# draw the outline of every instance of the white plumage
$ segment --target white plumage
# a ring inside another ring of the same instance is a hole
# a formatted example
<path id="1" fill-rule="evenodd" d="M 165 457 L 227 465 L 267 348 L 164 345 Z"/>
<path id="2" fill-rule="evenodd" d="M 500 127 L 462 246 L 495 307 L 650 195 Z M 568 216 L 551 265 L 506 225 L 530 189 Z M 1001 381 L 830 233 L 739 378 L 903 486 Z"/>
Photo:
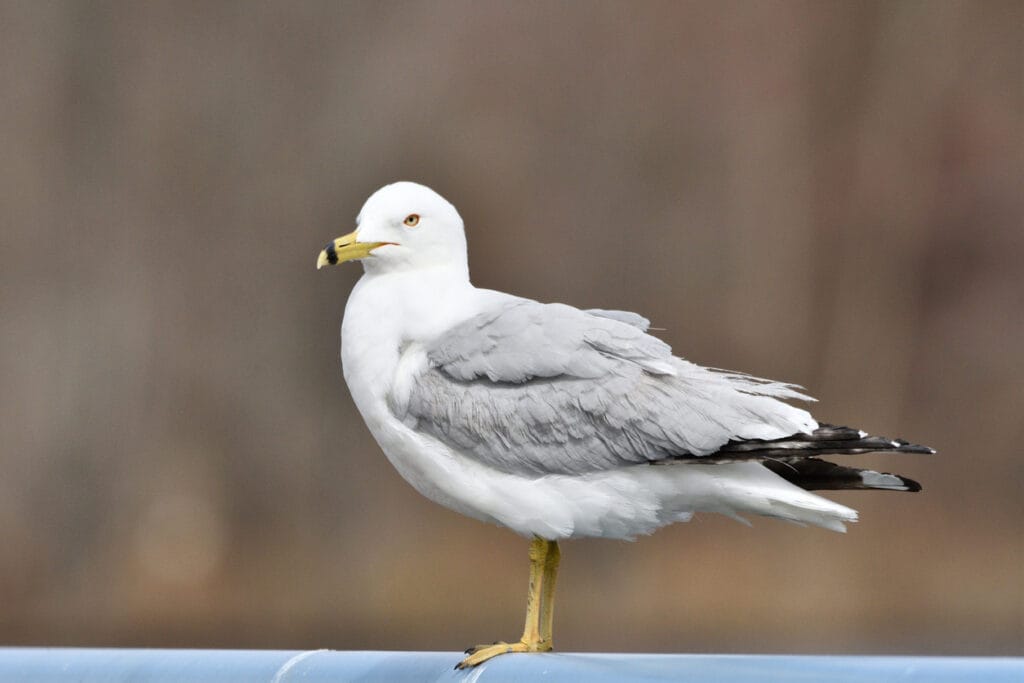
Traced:
<path id="1" fill-rule="evenodd" d="M 600 310 L 583 311 L 561 304 L 545 304 L 475 287 L 470 282 L 462 220 L 452 205 L 426 187 L 398 182 L 371 195 L 357 219 L 358 230 L 328 244 L 318 258 L 317 267 L 360 258 L 366 271 L 349 298 L 342 327 L 342 358 L 345 377 L 359 411 L 384 452 L 405 479 L 426 497 L 464 514 L 530 536 L 530 578 L 524 634 L 518 641 L 474 646 L 456 668 L 476 667 L 498 655 L 552 650 L 554 591 L 560 555 L 558 539 L 581 537 L 630 538 L 702 512 L 717 512 L 743 521 L 743 514 L 758 514 L 840 531 L 857 518 L 856 511 L 811 493 L 808 489 L 854 489 L 921 490 L 917 483 L 903 477 L 833 464 L 815 456 L 880 450 L 927 453 L 931 448 L 871 436 L 858 430 L 817 423 L 808 412 L 783 400 L 811 400 L 792 385 L 701 367 L 674 356 L 666 343 L 647 334 L 648 321 L 636 313 Z"/>
<path id="2" fill-rule="evenodd" d="M 470 284 L 462 222 L 454 208 L 432 190 L 409 182 L 383 187 L 366 201 L 350 244 L 358 245 L 366 272 L 350 295 L 341 329 L 344 375 L 359 410 L 384 453 L 407 481 L 428 498 L 471 517 L 503 525 L 523 535 L 554 539 L 588 536 L 629 538 L 690 517 L 696 512 L 715 512 L 735 517 L 758 514 L 842 531 L 857 512 L 793 485 L 758 462 L 703 462 L 701 458 L 736 440 L 771 440 L 814 431 L 818 425 L 808 413 L 778 399 L 806 398 L 792 386 L 704 368 L 672 356 L 669 346 L 645 333 L 646 320 L 628 312 L 583 311 L 562 305 L 544 305 Z"/>

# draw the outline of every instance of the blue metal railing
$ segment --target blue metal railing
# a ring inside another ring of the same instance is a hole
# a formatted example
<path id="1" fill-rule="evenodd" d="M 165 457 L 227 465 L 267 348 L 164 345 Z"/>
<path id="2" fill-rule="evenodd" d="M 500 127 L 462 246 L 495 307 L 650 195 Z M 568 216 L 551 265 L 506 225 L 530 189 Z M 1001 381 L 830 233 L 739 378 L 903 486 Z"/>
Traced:
<path id="1" fill-rule="evenodd" d="M 4 683 L 122 683 L 211 683 L 215 682 L 316 683 L 355 681 L 385 681 L 390 683 L 435 681 L 509 683 L 544 679 L 554 681 L 630 682 L 743 683 L 758 681 L 816 683 L 874 683 L 888 681 L 932 683 L 1022 683 L 1024 679 L 1024 658 L 863 656 L 717 655 L 577 654 L 556 653 L 502 656 L 468 672 L 452 670 L 462 654 L 430 652 L 280 651 L 42 648 L 0 648 L 0 680 Z"/>

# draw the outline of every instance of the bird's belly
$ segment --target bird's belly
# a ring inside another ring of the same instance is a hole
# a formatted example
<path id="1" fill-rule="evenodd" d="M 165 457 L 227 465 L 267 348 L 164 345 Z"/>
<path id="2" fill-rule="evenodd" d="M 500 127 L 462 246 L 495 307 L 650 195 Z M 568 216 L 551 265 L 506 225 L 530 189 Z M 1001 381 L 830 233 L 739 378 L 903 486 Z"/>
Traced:
<path id="1" fill-rule="evenodd" d="M 841 531 L 845 522 L 857 520 L 855 511 L 802 490 L 754 462 L 713 465 L 676 465 L 652 466 L 641 464 L 580 475 L 551 475 L 528 477 L 497 471 L 450 449 L 434 438 L 414 431 L 392 418 L 393 425 L 374 433 L 383 450 L 400 474 L 425 497 L 467 516 L 504 526 L 526 537 L 536 536 L 551 540 L 585 537 L 628 539 L 650 533 L 667 524 L 689 520 L 695 512 L 714 512 L 741 519 L 743 514 L 765 515 L 804 524 L 809 523 Z"/>
<path id="2" fill-rule="evenodd" d="M 366 422 L 382 451 L 401 476 L 422 495 L 435 502 L 465 515 L 484 521 L 495 521 L 477 506 L 471 504 L 479 484 L 450 451 L 443 444 L 415 432 L 396 419 L 389 412 L 380 419 L 364 414 Z"/>
<path id="3" fill-rule="evenodd" d="M 679 496 L 678 481 L 666 481 L 655 471 L 679 468 L 656 468 L 640 465 L 576 476 L 552 475 L 527 477 L 497 471 L 455 451 L 432 437 L 413 430 L 389 415 L 385 420 L 367 420 L 376 439 L 387 457 L 403 478 L 428 499 L 470 517 L 504 526 L 524 536 L 538 536 L 552 540 L 579 537 L 629 538 L 652 532 L 663 525 L 688 519 L 695 508 Z M 714 485 L 708 485 L 703 498 L 713 498 Z M 697 468 L 685 468 L 697 474 Z"/>
<path id="4" fill-rule="evenodd" d="M 382 397 L 352 391 L 355 402 L 382 450 L 404 479 L 427 498 L 464 515 L 508 527 L 523 536 L 537 536 L 551 540 L 581 537 L 630 538 L 650 533 L 667 524 L 688 520 L 694 512 L 716 512 L 736 517 L 746 513 L 759 514 L 841 530 L 843 522 L 856 520 L 856 512 L 800 489 L 755 462 L 710 465 L 633 465 L 577 475 L 527 476 L 498 471 L 424 433 L 411 428 L 396 418 Z"/>

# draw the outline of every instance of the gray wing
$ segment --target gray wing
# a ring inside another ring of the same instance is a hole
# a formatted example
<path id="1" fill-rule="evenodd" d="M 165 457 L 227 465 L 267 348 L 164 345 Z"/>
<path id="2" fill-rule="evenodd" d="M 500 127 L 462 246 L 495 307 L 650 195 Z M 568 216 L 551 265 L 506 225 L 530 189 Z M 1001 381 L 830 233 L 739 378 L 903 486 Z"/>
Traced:
<path id="1" fill-rule="evenodd" d="M 594 316 L 607 318 L 628 324 L 645 332 L 650 328 L 650 321 L 646 318 L 634 312 L 602 309 L 588 309 L 583 312 Z"/>
<path id="2" fill-rule="evenodd" d="M 405 424 L 436 437 L 450 447 L 502 471 L 533 474 L 580 473 L 666 459 L 708 455 L 732 440 L 773 439 L 813 430 L 817 425 L 808 413 L 777 400 L 781 398 L 807 399 L 790 385 L 704 368 L 675 357 L 666 343 L 645 333 L 646 319 L 625 312 L 585 311 L 562 305 L 514 299 L 450 329 L 426 347 L 427 367 L 413 378 L 407 397 L 392 399 L 391 409 Z"/>

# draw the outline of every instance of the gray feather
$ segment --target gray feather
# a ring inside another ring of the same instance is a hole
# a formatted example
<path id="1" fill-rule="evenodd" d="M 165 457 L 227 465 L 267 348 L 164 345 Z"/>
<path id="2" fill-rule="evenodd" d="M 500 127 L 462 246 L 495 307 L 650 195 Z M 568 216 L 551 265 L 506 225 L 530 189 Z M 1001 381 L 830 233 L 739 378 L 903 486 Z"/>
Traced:
<path id="1" fill-rule="evenodd" d="M 650 328 L 650 320 L 634 312 L 602 309 L 588 309 L 583 312 L 596 316 L 607 318 L 628 324 L 645 332 Z"/>
<path id="2" fill-rule="evenodd" d="M 408 425 L 429 434 L 461 452 L 502 471 L 540 475 L 556 473 L 574 474 L 672 458 L 707 456 L 731 441 L 778 438 L 817 427 L 808 414 L 776 399 L 807 399 L 792 385 L 704 368 L 672 356 L 670 346 L 617 315 L 594 314 L 560 304 L 543 304 L 521 299 L 512 300 L 456 326 L 426 346 L 427 368 L 414 378 L 407 400 L 390 408 Z"/>

